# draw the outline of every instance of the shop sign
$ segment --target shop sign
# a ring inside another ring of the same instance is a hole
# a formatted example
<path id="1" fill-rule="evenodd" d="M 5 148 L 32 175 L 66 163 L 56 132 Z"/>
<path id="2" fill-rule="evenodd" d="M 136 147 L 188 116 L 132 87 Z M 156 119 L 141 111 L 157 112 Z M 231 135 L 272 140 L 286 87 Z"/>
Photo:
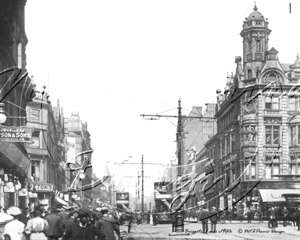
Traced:
<path id="1" fill-rule="evenodd" d="M 36 190 L 34 191 L 39 192 L 53 192 L 54 186 L 53 184 L 49 183 L 39 183 L 35 184 L 35 188 Z"/>
<path id="2" fill-rule="evenodd" d="M 49 205 L 49 199 L 41 199 L 40 201 L 39 199 L 39 204 L 44 205 Z"/>
<path id="3" fill-rule="evenodd" d="M 225 208 L 224 203 L 224 197 L 222 197 L 224 196 L 220 197 L 220 209 L 223 210 Z"/>
<path id="4" fill-rule="evenodd" d="M 0 141 L 3 142 L 22 142 L 33 143 L 32 138 L 32 136 L 33 128 L 25 127 L 15 127 L 11 126 L 7 127 L 1 126 L 0 129 Z"/>
<path id="5" fill-rule="evenodd" d="M 35 193 L 29 192 L 29 198 L 37 198 L 37 193 Z"/>
<path id="6" fill-rule="evenodd" d="M 262 181 L 256 186 L 260 189 L 299 189 L 300 187 L 300 183 L 298 182 L 289 181 L 279 182 L 278 181 L 274 182 L 268 182 Z M 253 186 L 257 184 L 257 182 L 253 182 L 249 183 L 242 183 L 245 185 L 243 186 L 246 190 L 248 188 L 252 188 Z"/>
<path id="7" fill-rule="evenodd" d="M 15 186 L 8 186 L 4 185 L 3 190 L 3 192 L 8 193 L 14 193 L 15 191 Z"/>
<path id="8" fill-rule="evenodd" d="M 232 194 L 230 194 L 227 196 L 228 202 L 228 208 L 231 209 L 232 209 Z"/>

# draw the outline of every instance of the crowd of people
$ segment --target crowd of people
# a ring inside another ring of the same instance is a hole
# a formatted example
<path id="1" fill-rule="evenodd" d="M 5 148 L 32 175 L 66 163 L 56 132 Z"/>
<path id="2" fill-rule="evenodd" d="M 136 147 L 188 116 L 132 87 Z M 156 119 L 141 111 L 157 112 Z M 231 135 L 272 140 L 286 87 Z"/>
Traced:
<path id="1" fill-rule="evenodd" d="M 0 216 L 0 220 L 5 216 L 7 219 L 3 228 L 0 240 L 96 240 L 117 240 L 122 239 L 122 233 L 120 233 L 119 222 L 120 217 L 115 209 L 106 207 L 93 209 L 83 208 L 78 208 L 60 209 L 53 207 L 47 212 L 37 205 L 31 213 L 27 207 L 22 211 L 17 207 L 11 207 L 6 210 L 1 210 Z M 11 216 L 11 219 L 7 218 L 6 216 Z"/>
<path id="2" fill-rule="evenodd" d="M 217 211 L 216 207 L 213 207 L 209 210 L 204 206 L 197 210 L 187 211 L 185 214 L 185 219 L 192 218 L 196 217 L 196 221 L 200 221 L 202 224 L 202 232 L 207 234 L 208 230 L 208 224 L 210 220 L 211 226 L 211 232 L 215 232 L 217 223 L 226 223 L 226 220 L 230 222 L 234 219 L 238 221 L 243 222 L 243 220 L 247 220 L 247 223 L 251 223 L 252 219 L 262 223 L 264 219 L 268 221 L 268 227 L 274 229 L 278 227 L 278 220 L 282 221 L 283 226 L 286 227 L 288 222 L 300 232 L 300 206 L 292 208 L 287 208 L 287 206 L 280 207 L 272 206 L 263 213 L 260 207 L 256 208 L 247 207 L 245 208 L 240 207 L 235 210 L 231 209 L 227 209 L 223 210 L 219 209 Z M 172 222 L 172 231 L 173 229 L 173 220 Z M 176 221 L 174 218 L 174 222 Z"/>

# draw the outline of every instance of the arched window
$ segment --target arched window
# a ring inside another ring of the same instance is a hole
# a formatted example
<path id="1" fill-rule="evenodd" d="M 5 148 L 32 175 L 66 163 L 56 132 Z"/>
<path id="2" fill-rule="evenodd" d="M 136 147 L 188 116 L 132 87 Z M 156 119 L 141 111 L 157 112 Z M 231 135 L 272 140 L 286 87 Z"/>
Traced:
<path id="1" fill-rule="evenodd" d="M 261 48 L 261 42 L 262 41 L 258 40 L 256 42 L 256 52 L 261 52 L 262 51 Z"/>

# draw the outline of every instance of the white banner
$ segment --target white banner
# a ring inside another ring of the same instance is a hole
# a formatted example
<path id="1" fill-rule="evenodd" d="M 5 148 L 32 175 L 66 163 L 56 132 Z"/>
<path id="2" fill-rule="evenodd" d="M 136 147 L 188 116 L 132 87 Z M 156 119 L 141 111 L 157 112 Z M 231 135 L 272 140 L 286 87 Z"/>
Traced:
<path id="1" fill-rule="evenodd" d="M 220 209 L 223 210 L 224 208 L 224 197 L 222 197 L 224 196 L 220 197 Z"/>
<path id="2" fill-rule="evenodd" d="M 232 194 L 230 194 L 226 197 L 228 198 L 228 208 L 231 209 L 232 209 Z"/>
<path id="3" fill-rule="evenodd" d="M 76 138 L 71 137 L 67 137 L 67 163 L 71 163 L 75 164 L 75 156 L 76 142 Z"/>

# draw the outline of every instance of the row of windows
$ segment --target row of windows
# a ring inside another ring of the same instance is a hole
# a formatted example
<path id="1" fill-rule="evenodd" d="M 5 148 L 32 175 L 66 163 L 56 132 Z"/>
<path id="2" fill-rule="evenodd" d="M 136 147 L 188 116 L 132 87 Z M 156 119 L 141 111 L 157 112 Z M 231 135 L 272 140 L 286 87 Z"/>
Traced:
<path id="1" fill-rule="evenodd" d="M 227 125 L 235 120 L 235 108 L 234 108 L 227 114 L 221 119 L 220 120 L 218 123 L 218 127 L 219 131 L 222 131 Z"/>
<path id="2" fill-rule="evenodd" d="M 265 172 L 264 179 L 278 179 L 279 177 L 272 175 L 277 175 L 281 173 L 280 168 L 281 170 L 281 165 L 278 163 L 274 163 L 272 164 L 265 164 Z M 245 166 L 244 179 L 247 180 L 255 180 L 258 178 L 257 175 L 257 171 L 256 167 L 257 167 L 256 163 L 253 163 L 248 166 L 247 165 Z M 236 178 L 235 170 L 231 168 L 231 172 L 230 174 L 230 170 L 225 171 L 226 178 L 227 178 L 225 182 L 229 182 L 232 183 Z M 290 165 L 290 170 L 292 174 L 298 174 L 299 170 L 298 169 L 298 164 L 294 163 L 293 163 L 291 164 Z M 229 179 L 231 175 L 232 179 Z M 222 172 L 222 171 L 223 170 L 219 171 Z"/>
<path id="3" fill-rule="evenodd" d="M 265 109 L 278 110 L 281 108 L 280 105 L 280 98 L 278 97 L 265 97 Z M 287 103 L 287 109 L 292 110 L 299 110 L 300 108 L 300 98 L 293 97 L 289 97 Z"/>
<path id="4" fill-rule="evenodd" d="M 224 158 L 222 157 L 226 156 L 231 153 L 235 153 L 236 147 L 236 139 L 234 134 L 232 134 L 222 139 L 220 145 L 220 158 Z"/>

